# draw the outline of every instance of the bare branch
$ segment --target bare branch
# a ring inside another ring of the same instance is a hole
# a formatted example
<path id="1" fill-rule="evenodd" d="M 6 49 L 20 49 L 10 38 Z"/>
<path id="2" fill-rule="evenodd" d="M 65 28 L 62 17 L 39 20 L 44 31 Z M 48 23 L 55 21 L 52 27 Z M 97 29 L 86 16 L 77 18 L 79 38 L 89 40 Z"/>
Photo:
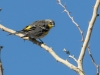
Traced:
<path id="1" fill-rule="evenodd" d="M 2 8 L 0 8 L 0 10 L 1 12 Z"/>
<path id="2" fill-rule="evenodd" d="M 67 51 L 64 47 L 63 51 L 67 54 L 68 54 L 69 58 L 72 58 L 77 64 L 77 59 L 73 56 L 75 55 L 71 55 L 69 51 Z"/>
<path id="3" fill-rule="evenodd" d="M 0 51 L 3 47 L 4 46 L 0 46 Z"/>
<path id="4" fill-rule="evenodd" d="M 80 53 L 78 60 L 78 66 L 80 69 L 84 69 L 83 68 L 82 64 L 85 53 L 87 47 L 90 39 L 93 27 L 97 17 L 98 12 L 97 14 L 98 10 L 98 9 L 100 2 L 100 0 L 96 0 L 95 7 L 94 5 L 93 15 L 90 22 L 89 21 L 89 26 L 87 32 L 86 37 L 84 41 L 83 46 Z"/>
<path id="5" fill-rule="evenodd" d="M 95 21 L 97 16 L 99 15 L 97 13 L 100 2 L 100 0 L 96 0 L 96 3 L 94 7 L 93 15 L 89 24 L 88 30 L 86 35 L 86 39 L 84 41 L 84 37 L 83 32 L 80 27 L 74 20 L 72 16 L 71 16 L 69 11 L 66 9 L 66 5 L 65 7 L 61 2 L 61 0 L 57 0 L 58 4 L 62 7 L 64 8 L 64 12 L 66 12 L 67 13 L 69 17 L 72 21 L 78 28 L 81 34 L 82 38 L 82 42 L 84 42 L 82 47 L 80 55 L 78 61 L 78 68 L 80 68 L 83 72 L 83 69 L 82 64 L 85 52 L 88 45 L 88 41 L 89 42 L 92 31 L 94 24 Z"/>
<path id="6" fill-rule="evenodd" d="M 21 39 L 29 40 L 34 43 L 41 47 L 52 55 L 55 59 L 57 61 L 65 65 L 71 69 L 72 69 L 78 73 L 82 75 L 84 75 L 84 73 L 78 68 L 72 64 L 67 61 L 69 60 L 65 60 L 61 58 L 55 53 L 53 49 L 42 43 L 41 43 L 35 39 L 27 37 L 25 37 Z M 2 29 L 2 30 L 13 34 L 13 33 L 17 32 L 4 26 L 0 24 L 0 29 Z M 24 35 L 20 33 L 19 33 L 14 35 L 21 37 Z"/>
<path id="7" fill-rule="evenodd" d="M 2 63 L 0 61 L 0 75 L 3 75 L 3 70 L 4 70 L 2 66 Z"/>
<path id="8" fill-rule="evenodd" d="M 1 57 L 1 50 L 3 47 L 4 46 L 0 46 L 0 75 L 3 75 L 3 70 L 4 70 L 2 66 Z"/>
<path id="9" fill-rule="evenodd" d="M 76 58 L 75 59 L 74 55 L 69 55 L 69 58 L 71 58 L 76 62 L 78 62 Z"/>
<path id="10" fill-rule="evenodd" d="M 66 5 L 65 7 L 61 2 L 61 0 L 57 0 L 58 4 L 62 7 L 64 8 L 64 13 L 65 11 L 71 20 L 76 26 L 80 32 L 82 37 L 82 41 L 81 39 L 82 43 L 84 40 L 84 36 L 83 32 L 80 27 L 75 21 L 74 19 L 70 14 L 70 12 L 66 9 Z"/>
<path id="11" fill-rule="evenodd" d="M 66 54 L 70 55 L 70 52 L 68 51 L 64 48 L 63 50 Z"/>
<path id="12" fill-rule="evenodd" d="M 88 51 L 93 63 L 95 66 L 97 71 L 97 75 L 99 74 L 99 65 L 97 65 L 94 59 L 90 50 L 90 46 L 86 47 L 88 48 Z"/>

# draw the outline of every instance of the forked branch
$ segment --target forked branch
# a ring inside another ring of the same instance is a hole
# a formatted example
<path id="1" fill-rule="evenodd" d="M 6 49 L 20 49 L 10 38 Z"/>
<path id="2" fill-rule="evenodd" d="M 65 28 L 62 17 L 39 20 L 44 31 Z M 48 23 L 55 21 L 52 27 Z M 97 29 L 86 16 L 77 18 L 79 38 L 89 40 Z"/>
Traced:
<path id="1" fill-rule="evenodd" d="M 96 2 L 94 6 L 93 14 L 91 20 L 90 20 L 87 32 L 86 37 L 85 39 L 82 47 L 81 50 L 78 60 L 79 64 L 78 62 L 78 67 L 81 69 L 83 69 L 83 60 L 86 50 L 86 49 L 88 46 L 88 44 L 90 40 L 92 31 L 93 31 L 93 27 L 97 17 L 98 13 L 98 9 L 100 4 L 100 0 L 96 0 Z"/>
<path id="2" fill-rule="evenodd" d="M 89 24 L 87 32 L 85 40 L 84 38 L 83 31 L 81 29 L 79 25 L 75 22 L 73 18 L 70 14 L 70 12 L 66 9 L 66 5 L 65 7 L 61 2 L 61 0 L 57 0 L 58 4 L 62 7 L 64 8 L 64 12 L 66 12 L 67 13 L 69 17 L 72 21 L 78 28 L 81 34 L 82 38 L 83 45 L 78 59 L 78 67 L 82 72 L 83 70 L 83 60 L 85 53 L 87 47 L 90 39 L 93 27 L 95 22 L 98 15 L 99 14 L 97 14 L 100 3 L 100 0 L 96 0 L 96 2 L 94 8 L 92 17 L 90 22 L 89 23 Z"/>

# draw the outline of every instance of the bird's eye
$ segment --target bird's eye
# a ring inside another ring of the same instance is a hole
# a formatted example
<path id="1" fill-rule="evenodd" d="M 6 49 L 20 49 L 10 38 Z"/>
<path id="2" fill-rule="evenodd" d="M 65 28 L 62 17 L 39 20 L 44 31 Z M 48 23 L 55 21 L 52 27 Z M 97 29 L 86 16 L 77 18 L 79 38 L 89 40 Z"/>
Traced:
<path id="1" fill-rule="evenodd" d="M 52 22 L 50 22 L 50 25 L 52 25 Z"/>

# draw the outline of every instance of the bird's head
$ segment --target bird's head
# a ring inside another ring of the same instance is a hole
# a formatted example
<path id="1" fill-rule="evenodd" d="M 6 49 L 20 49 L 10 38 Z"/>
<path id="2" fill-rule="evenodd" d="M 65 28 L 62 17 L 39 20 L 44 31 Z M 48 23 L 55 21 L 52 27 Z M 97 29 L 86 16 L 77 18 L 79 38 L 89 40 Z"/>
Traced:
<path id="1" fill-rule="evenodd" d="M 47 22 L 49 28 L 55 27 L 55 22 L 52 20 L 48 19 L 44 20 Z"/>

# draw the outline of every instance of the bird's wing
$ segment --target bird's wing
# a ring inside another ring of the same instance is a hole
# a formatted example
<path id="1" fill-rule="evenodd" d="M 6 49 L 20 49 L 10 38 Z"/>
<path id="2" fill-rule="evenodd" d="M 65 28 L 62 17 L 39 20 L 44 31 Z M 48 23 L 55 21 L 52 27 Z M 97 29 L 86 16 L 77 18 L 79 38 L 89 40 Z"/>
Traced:
<path id="1" fill-rule="evenodd" d="M 23 29 L 22 31 L 27 31 L 25 32 L 29 31 L 34 30 L 38 27 L 42 29 L 45 29 L 44 24 L 45 26 L 45 21 L 43 20 L 38 20 L 40 21 L 36 21 L 31 24 L 30 24 L 24 28 Z"/>

